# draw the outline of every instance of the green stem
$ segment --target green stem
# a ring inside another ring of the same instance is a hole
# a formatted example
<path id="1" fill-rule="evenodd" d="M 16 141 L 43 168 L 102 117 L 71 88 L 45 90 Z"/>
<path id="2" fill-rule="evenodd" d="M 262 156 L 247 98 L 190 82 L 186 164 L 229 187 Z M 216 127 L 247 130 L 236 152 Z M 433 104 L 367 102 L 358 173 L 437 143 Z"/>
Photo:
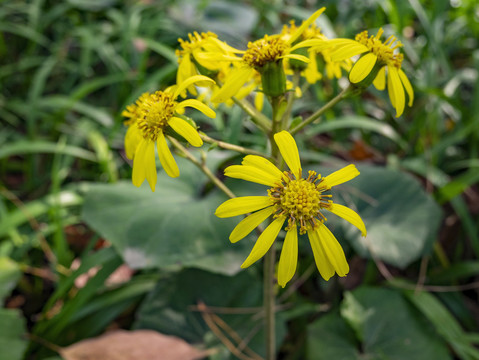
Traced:
<path id="1" fill-rule="evenodd" d="M 300 73 L 299 71 L 295 71 L 293 75 L 292 81 L 293 85 L 292 84 L 292 89 L 288 94 L 287 104 L 285 112 L 282 117 L 281 124 L 282 129 L 286 129 L 288 126 L 288 121 L 291 117 L 292 110 L 292 106 L 294 102 L 295 98 L 295 91 L 298 86 L 300 78 Z"/>
<path id="2" fill-rule="evenodd" d="M 294 128 L 290 130 L 291 135 L 295 134 L 306 126 L 314 121 L 339 102 L 348 96 L 353 89 L 352 84 L 341 91 L 337 96 L 332 99 L 317 111 L 311 115 L 311 116 L 304 120 Z"/>
<path id="3" fill-rule="evenodd" d="M 239 106 L 240 106 L 242 110 L 250 116 L 252 121 L 261 129 L 266 133 L 271 130 L 271 124 L 269 118 L 260 112 L 255 109 L 249 102 L 244 99 L 238 99 L 233 96 L 233 101 Z"/>
<path id="4" fill-rule="evenodd" d="M 217 178 L 205 164 L 205 163 L 199 160 L 195 157 L 182 145 L 174 138 L 168 135 L 168 139 L 170 140 L 174 147 L 178 149 L 184 156 L 198 167 L 215 185 L 229 197 L 232 198 L 237 197 L 222 181 Z"/>
<path id="5" fill-rule="evenodd" d="M 274 244 L 265 255 L 264 264 L 264 305 L 265 320 L 266 354 L 266 360 L 276 360 L 276 355 L 275 321 L 275 301 L 274 284 L 275 262 L 276 254 Z M 279 161 L 279 150 L 274 140 L 274 134 L 282 130 L 282 124 L 280 110 L 281 103 L 284 99 L 284 95 L 270 98 L 273 114 L 272 128 L 269 134 L 272 149 L 271 153 L 273 161 L 278 165 Z"/>
<path id="6" fill-rule="evenodd" d="M 216 145 L 221 148 L 234 151 L 245 154 L 258 155 L 258 156 L 267 157 L 266 155 L 260 152 L 244 147 L 232 144 L 218 140 L 212 138 L 205 134 L 201 133 L 200 132 L 200 136 L 204 142 Z"/>

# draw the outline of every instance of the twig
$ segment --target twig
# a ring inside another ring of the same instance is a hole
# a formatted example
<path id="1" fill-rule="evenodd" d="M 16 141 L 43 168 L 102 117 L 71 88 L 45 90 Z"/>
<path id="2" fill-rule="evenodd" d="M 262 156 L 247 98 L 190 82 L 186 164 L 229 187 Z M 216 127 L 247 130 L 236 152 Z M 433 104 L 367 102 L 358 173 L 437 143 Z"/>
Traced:
<path id="1" fill-rule="evenodd" d="M 218 140 L 212 138 L 205 134 L 201 133 L 200 132 L 200 136 L 204 142 L 217 145 L 219 147 L 225 149 L 234 151 L 245 154 L 257 155 L 260 156 L 267 157 L 266 155 L 258 151 L 244 147 L 232 144 Z"/>

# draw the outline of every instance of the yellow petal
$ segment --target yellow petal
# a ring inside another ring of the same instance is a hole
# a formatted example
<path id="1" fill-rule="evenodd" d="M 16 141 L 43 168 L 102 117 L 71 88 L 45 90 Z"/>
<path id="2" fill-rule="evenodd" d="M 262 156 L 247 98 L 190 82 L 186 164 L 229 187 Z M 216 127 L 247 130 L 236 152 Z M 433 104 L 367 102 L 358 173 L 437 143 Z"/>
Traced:
<path id="1" fill-rule="evenodd" d="M 140 187 L 146 177 L 145 159 L 146 151 L 148 144 L 151 140 L 142 139 L 139 144 L 136 150 L 134 159 L 133 164 L 132 181 L 135 186 Z"/>
<path id="2" fill-rule="evenodd" d="M 208 82 L 215 83 L 212 79 L 206 76 L 200 75 L 196 75 L 190 77 L 177 86 L 173 95 L 173 98 L 176 99 L 179 94 L 180 94 L 187 88 L 191 85 L 197 82 L 204 81 Z"/>
<path id="3" fill-rule="evenodd" d="M 287 233 L 283 245 L 279 262 L 278 271 L 278 284 L 283 287 L 285 286 L 288 281 L 292 278 L 296 270 L 298 257 L 298 240 L 297 229 L 294 225 Z"/>
<path id="4" fill-rule="evenodd" d="M 280 132 L 275 134 L 274 138 L 282 156 L 289 168 L 292 172 L 297 178 L 297 179 L 301 178 L 301 166 L 298 149 L 294 139 L 289 132 L 285 131 Z"/>
<path id="5" fill-rule="evenodd" d="M 149 184 L 152 191 L 153 191 L 154 193 L 157 180 L 157 175 L 155 157 L 154 142 L 149 140 L 145 149 L 145 157 L 144 162 L 145 164 L 146 178 Z"/>
<path id="6" fill-rule="evenodd" d="M 217 103 L 224 102 L 228 100 L 232 97 L 236 95 L 240 88 L 250 79 L 253 74 L 255 70 L 252 68 L 246 66 L 242 66 L 231 71 L 230 77 L 228 76 L 224 84 L 216 94 L 215 93 L 211 99 L 212 103 Z"/>
<path id="7" fill-rule="evenodd" d="M 215 112 L 209 107 L 205 104 L 198 100 L 194 99 L 188 99 L 179 103 L 176 107 L 177 110 L 182 109 L 186 107 L 192 107 L 200 111 L 207 116 L 211 118 L 215 118 L 216 116 Z"/>
<path id="8" fill-rule="evenodd" d="M 356 83 L 360 82 L 366 78 L 370 73 L 376 63 L 377 59 L 376 55 L 372 53 L 368 53 L 363 56 L 356 62 L 351 70 L 349 75 L 349 79 L 351 83 Z"/>
<path id="9" fill-rule="evenodd" d="M 317 231 L 312 230 L 308 232 L 308 236 L 313 253 L 316 265 L 322 277 L 327 281 L 334 275 L 335 271 L 332 265 L 328 259 L 326 255 L 322 244 Z"/>
<path id="10" fill-rule="evenodd" d="M 258 111 L 262 111 L 264 103 L 264 93 L 262 92 L 258 92 L 255 94 L 254 103 L 255 107 Z"/>
<path id="11" fill-rule="evenodd" d="M 248 155 L 243 158 L 242 164 L 245 165 L 249 166 L 253 166 L 261 170 L 267 171 L 277 178 L 278 182 L 282 178 L 283 174 L 274 164 L 267 159 L 261 156 L 253 155 Z"/>
<path id="12" fill-rule="evenodd" d="M 131 124 L 133 125 L 130 125 L 125 135 L 124 144 L 125 148 L 125 152 L 128 159 L 133 159 L 138 146 L 142 138 L 139 132 L 139 130 L 136 124 Z"/>
<path id="13" fill-rule="evenodd" d="M 398 69 L 398 73 L 401 81 L 408 95 L 408 100 L 409 98 L 408 105 L 408 106 L 412 106 L 414 99 L 414 94 L 412 86 L 407 77 L 402 69 Z"/>
<path id="14" fill-rule="evenodd" d="M 263 170 L 257 169 L 256 167 L 241 165 L 233 165 L 225 168 L 225 176 L 240 179 L 257 183 L 269 186 L 274 187 L 278 181 L 278 178 L 271 174 Z"/>
<path id="15" fill-rule="evenodd" d="M 324 7 L 322 7 L 311 15 L 308 19 L 304 21 L 300 27 L 295 31 L 287 41 L 287 44 L 291 44 L 295 42 L 312 23 L 327 9 Z"/>
<path id="16" fill-rule="evenodd" d="M 339 170 L 338 170 L 327 176 L 322 179 L 322 181 L 326 186 L 330 188 L 348 181 L 354 178 L 360 174 L 354 164 L 351 164 Z"/>
<path id="17" fill-rule="evenodd" d="M 387 75 L 388 83 L 388 89 L 390 98 L 392 104 L 396 110 L 396 117 L 401 116 L 404 110 L 405 104 L 405 95 L 403 86 L 399 76 L 397 68 L 393 66 L 388 66 L 388 77 Z"/>
<path id="18" fill-rule="evenodd" d="M 196 68 L 191 59 L 190 54 L 186 54 L 180 61 L 177 73 L 177 85 L 183 82 L 192 76 L 196 75 Z M 193 85 L 189 89 L 192 95 L 197 95 L 197 92 Z M 186 97 L 186 92 L 184 89 L 181 94 L 182 97 Z"/>
<path id="19" fill-rule="evenodd" d="M 199 147 L 203 145 L 203 142 L 198 133 L 196 129 L 186 121 L 177 117 L 173 117 L 168 121 L 168 125 L 172 127 L 175 132 L 176 132 L 191 144 L 192 146 Z"/>
<path id="20" fill-rule="evenodd" d="M 282 216 L 274 220 L 262 233 L 258 238 L 251 252 L 247 258 L 241 266 L 241 268 L 246 268 L 248 267 L 265 255 L 270 248 L 279 233 L 286 218 Z"/>
<path id="21" fill-rule="evenodd" d="M 274 208 L 271 206 L 256 212 L 250 215 L 245 218 L 234 228 L 229 237 L 229 240 L 233 243 L 237 242 L 245 237 L 259 225 L 270 216 L 273 214 Z"/>
<path id="22" fill-rule="evenodd" d="M 328 228 L 324 224 L 320 224 L 316 230 L 318 234 L 326 256 L 334 268 L 336 272 L 339 276 L 345 276 L 349 271 L 349 266 L 345 257 L 344 251 L 341 246 L 337 240 Z"/>
<path id="23" fill-rule="evenodd" d="M 311 62 L 309 61 L 311 60 L 307 57 L 302 55 L 296 54 L 288 54 L 281 57 L 282 58 L 288 58 L 293 59 L 307 63 Z"/>
<path id="24" fill-rule="evenodd" d="M 366 227 L 365 227 L 364 223 L 360 217 L 356 212 L 349 208 L 339 204 L 333 203 L 326 209 L 349 222 L 360 230 L 363 236 L 367 235 Z"/>
<path id="25" fill-rule="evenodd" d="M 349 40 L 347 45 L 343 45 L 332 51 L 331 56 L 331 60 L 334 62 L 338 62 L 347 59 L 351 58 L 353 56 L 358 55 L 365 52 L 370 50 L 365 46 L 360 43 L 353 40 Z"/>
<path id="26" fill-rule="evenodd" d="M 310 47 L 315 47 L 314 51 L 318 51 L 318 48 L 323 49 L 324 49 L 330 46 L 330 45 L 327 40 L 319 39 L 307 39 L 309 40 L 305 40 L 298 43 L 292 47 L 291 47 L 289 51 L 291 52 L 299 48 Z"/>
<path id="27" fill-rule="evenodd" d="M 170 177 L 174 178 L 179 176 L 179 170 L 177 165 L 172 155 L 165 138 L 163 132 L 159 132 L 157 140 L 157 147 L 159 159 L 165 171 Z"/>
<path id="28" fill-rule="evenodd" d="M 270 198 L 267 196 L 246 196 L 244 197 L 239 197 L 227 200 L 218 207 L 215 212 L 215 215 L 220 218 L 225 218 L 240 215 L 259 210 L 272 205 Z"/>
<path id="29" fill-rule="evenodd" d="M 386 83 L 386 77 L 385 73 L 386 71 L 386 67 L 382 67 L 379 71 L 376 77 L 373 82 L 373 86 L 374 85 L 376 89 L 381 91 L 385 89 Z"/>

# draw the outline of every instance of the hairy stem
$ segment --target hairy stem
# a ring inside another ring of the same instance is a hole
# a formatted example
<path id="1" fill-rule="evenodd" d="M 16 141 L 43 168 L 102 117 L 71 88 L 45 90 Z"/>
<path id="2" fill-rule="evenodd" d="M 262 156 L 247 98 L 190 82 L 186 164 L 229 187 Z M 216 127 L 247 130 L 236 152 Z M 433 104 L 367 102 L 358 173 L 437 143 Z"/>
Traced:
<path id="1" fill-rule="evenodd" d="M 316 120 L 328 110 L 336 104 L 348 96 L 353 89 L 352 84 L 344 89 L 336 96 L 309 117 L 304 120 L 294 128 L 290 130 L 291 135 L 295 134 L 309 124 Z"/>
<path id="2" fill-rule="evenodd" d="M 258 151 L 244 147 L 232 144 L 222 141 L 214 139 L 205 134 L 201 133 L 200 132 L 200 136 L 204 142 L 217 145 L 219 147 L 225 149 L 234 151 L 248 155 L 248 154 L 261 156 L 266 157 L 268 157 L 266 155 Z"/>
<path id="3" fill-rule="evenodd" d="M 198 167 L 215 185 L 229 197 L 232 198 L 236 197 L 234 193 L 219 179 L 217 178 L 205 164 L 205 163 L 199 160 L 195 157 L 181 144 L 174 138 L 170 136 L 167 136 L 175 148 L 179 150 L 184 156 Z"/>

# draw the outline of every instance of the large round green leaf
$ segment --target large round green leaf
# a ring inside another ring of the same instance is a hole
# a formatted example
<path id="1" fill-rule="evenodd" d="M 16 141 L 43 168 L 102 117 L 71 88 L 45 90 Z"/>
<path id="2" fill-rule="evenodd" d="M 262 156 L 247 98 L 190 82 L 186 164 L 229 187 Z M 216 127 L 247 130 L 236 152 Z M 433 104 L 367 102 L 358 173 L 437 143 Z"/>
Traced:
<path id="1" fill-rule="evenodd" d="M 357 230 L 344 221 L 340 222 L 345 231 L 346 238 L 350 240 L 356 251 L 363 256 L 370 256 L 371 253 L 378 258 L 392 265 L 402 268 L 429 252 L 436 237 L 441 220 L 442 212 L 430 195 L 426 193 L 420 183 L 409 174 L 381 167 L 364 166 L 359 168 L 361 173 L 357 178 L 338 187 L 339 192 L 333 188 L 334 201 L 347 205 L 356 210 L 363 220 L 367 229 L 367 237 L 362 237 Z M 327 175 L 330 171 L 323 172 L 322 176 Z"/>
<path id="2" fill-rule="evenodd" d="M 217 348 L 220 344 L 220 340 L 214 335 L 202 316 L 197 306 L 203 302 L 211 313 L 220 318 L 235 332 L 246 341 L 246 345 L 259 355 L 264 355 L 265 341 L 262 311 L 262 281 L 258 276 L 254 276 L 251 270 L 242 272 L 234 276 L 227 276 L 191 268 L 181 271 L 159 281 L 155 289 L 146 297 L 137 313 L 134 328 L 139 329 L 152 329 L 165 334 L 178 336 L 191 343 L 200 343 L 208 347 L 213 347 Z M 286 333 L 285 322 L 279 313 L 276 319 L 277 346 L 279 347 Z M 230 332 L 216 320 L 212 320 L 222 331 L 231 336 Z M 237 337 L 232 337 L 232 342 L 238 344 Z M 230 359 L 230 356 L 225 356 L 220 359 Z"/>
<path id="3" fill-rule="evenodd" d="M 188 266 L 194 266 L 215 272 L 231 274 L 238 272 L 248 252 L 248 244 L 244 242 L 232 245 L 227 239 L 235 224 L 234 220 L 217 218 L 214 214 L 215 209 L 227 198 L 217 191 L 202 195 L 207 179 L 195 166 L 181 158 L 177 159 L 181 174 L 179 178 L 172 179 L 161 171 L 155 193 L 151 192 L 146 181 L 141 188 L 137 188 L 128 181 L 112 184 L 92 185 L 87 194 L 83 209 L 83 220 L 110 242 L 120 252 L 127 263 L 134 268 L 150 268 L 177 269 Z"/>
<path id="4" fill-rule="evenodd" d="M 14 309 L 0 309 L 0 359 L 17 360 L 21 360 L 26 349 L 28 342 L 22 338 L 26 334 L 25 321 L 19 310 Z"/>
<path id="5" fill-rule="evenodd" d="M 425 359 L 450 360 L 451 358 L 447 348 L 430 326 L 408 303 L 401 294 L 393 290 L 367 287 L 363 287 L 346 294 L 341 306 L 341 316 L 337 313 L 331 313 L 321 318 L 308 327 L 308 360 L 336 359 L 407 360 L 421 360 Z"/>

